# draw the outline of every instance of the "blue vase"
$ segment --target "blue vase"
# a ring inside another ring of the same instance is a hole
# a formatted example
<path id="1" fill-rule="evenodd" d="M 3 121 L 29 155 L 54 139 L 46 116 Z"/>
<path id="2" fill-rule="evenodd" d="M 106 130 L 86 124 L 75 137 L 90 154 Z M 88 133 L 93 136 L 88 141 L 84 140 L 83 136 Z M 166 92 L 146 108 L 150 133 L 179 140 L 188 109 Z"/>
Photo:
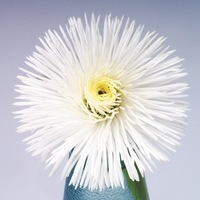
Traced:
<path id="1" fill-rule="evenodd" d="M 86 188 L 82 188 L 78 187 L 77 189 L 72 185 L 69 186 L 70 178 L 70 177 L 66 179 L 66 181 L 64 191 L 64 196 L 63 200 L 149 200 L 149 198 L 146 186 L 145 178 L 140 177 L 140 181 L 139 182 L 133 181 L 129 178 L 126 170 L 124 170 L 125 183 L 125 187 L 124 188 L 120 187 L 114 188 L 107 188 L 101 191 L 97 190 L 92 191 Z"/>

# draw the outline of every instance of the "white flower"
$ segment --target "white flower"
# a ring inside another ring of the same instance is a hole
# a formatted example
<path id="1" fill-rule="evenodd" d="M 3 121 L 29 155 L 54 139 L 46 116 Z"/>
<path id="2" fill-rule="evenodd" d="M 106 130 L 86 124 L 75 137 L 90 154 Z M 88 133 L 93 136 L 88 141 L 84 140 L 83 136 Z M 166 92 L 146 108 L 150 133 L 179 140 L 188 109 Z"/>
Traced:
<path id="1" fill-rule="evenodd" d="M 64 162 L 62 178 L 67 177 L 73 171 L 70 184 L 77 186 L 88 187 L 92 189 L 102 189 L 106 187 L 124 186 L 124 181 L 121 162 L 126 166 L 129 176 L 133 180 L 139 180 L 137 166 L 143 177 L 145 171 L 151 171 L 156 160 L 167 161 L 170 154 L 179 143 L 186 115 L 187 105 L 181 98 L 185 96 L 183 92 L 188 88 L 187 84 L 178 81 L 186 75 L 181 66 L 182 59 L 170 55 L 175 51 L 169 51 L 168 48 L 162 48 L 165 38 L 157 36 L 156 32 L 149 32 L 143 35 L 143 26 L 135 27 L 135 23 L 128 20 L 123 24 L 123 19 L 106 17 L 101 32 L 99 23 L 100 19 L 93 16 L 90 23 L 85 16 L 85 24 L 79 19 L 71 18 L 65 30 L 60 26 L 61 36 L 56 32 L 48 31 L 44 39 L 40 39 L 43 47 L 36 46 L 36 50 L 26 63 L 30 69 L 22 69 L 27 75 L 18 77 L 23 84 L 17 86 L 16 91 L 20 93 L 16 105 L 26 107 L 16 112 L 16 116 L 22 123 L 17 132 L 25 132 L 30 131 L 31 135 L 25 139 L 33 155 L 41 155 L 42 160 L 52 167 L 51 175 Z"/>

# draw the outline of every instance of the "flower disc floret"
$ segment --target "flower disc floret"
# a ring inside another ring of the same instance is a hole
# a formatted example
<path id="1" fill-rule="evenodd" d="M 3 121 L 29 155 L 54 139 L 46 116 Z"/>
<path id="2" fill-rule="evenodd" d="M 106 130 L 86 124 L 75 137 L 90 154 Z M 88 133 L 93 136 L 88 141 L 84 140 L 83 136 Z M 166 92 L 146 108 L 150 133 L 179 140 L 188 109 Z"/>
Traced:
<path id="1" fill-rule="evenodd" d="M 114 117 L 114 115 L 118 113 L 120 108 L 120 105 L 122 101 L 121 96 L 122 98 L 122 87 L 120 82 L 112 79 L 105 76 L 101 77 L 98 77 L 91 79 L 86 87 L 85 86 L 83 101 L 89 112 L 97 119 L 103 120 Z"/>

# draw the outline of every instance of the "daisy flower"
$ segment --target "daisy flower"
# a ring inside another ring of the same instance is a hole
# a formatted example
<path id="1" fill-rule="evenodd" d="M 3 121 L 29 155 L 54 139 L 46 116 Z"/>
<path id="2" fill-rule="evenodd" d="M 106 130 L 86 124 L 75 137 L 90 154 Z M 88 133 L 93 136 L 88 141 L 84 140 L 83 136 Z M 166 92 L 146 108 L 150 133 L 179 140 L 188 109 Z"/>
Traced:
<path id="1" fill-rule="evenodd" d="M 41 46 L 36 46 L 36 52 L 25 61 L 29 68 L 20 69 L 26 74 L 18 76 L 21 81 L 16 90 L 19 94 L 15 104 L 24 108 L 16 112 L 16 116 L 22 124 L 18 128 L 18 132 L 28 132 L 32 133 L 24 140 L 28 145 L 28 150 L 34 155 L 41 155 L 42 160 L 46 163 L 47 167 L 51 167 L 51 174 L 53 174 L 59 166 L 63 166 L 62 179 L 72 174 L 70 184 L 91 189 L 102 189 L 106 187 L 113 187 L 124 186 L 124 180 L 122 165 L 126 168 L 130 179 L 139 181 L 139 173 L 143 176 L 146 171 L 152 171 L 157 161 L 167 161 L 171 152 L 174 152 L 181 138 L 186 117 L 187 103 L 182 100 L 183 92 L 188 88 L 187 84 L 179 81 L 186 74 L 181 66 L 182 59 L 173 56 L 174 51 L 164 46 L 165 37 L 161 37 L 155 32 L 143 33 L 143 26 L 137 26 L 127 18 L 126 22 L 123 18 L 106 16 L 102 25 L 99 17 L 95 18 L 93 14 L 90 21 L 86 16 L 84 22 L 79 18 L 71 18 L 65 28 L 60 27 L 60 35 L 55 31 L 47 31 L 44 40 L 40 38 Z"/>

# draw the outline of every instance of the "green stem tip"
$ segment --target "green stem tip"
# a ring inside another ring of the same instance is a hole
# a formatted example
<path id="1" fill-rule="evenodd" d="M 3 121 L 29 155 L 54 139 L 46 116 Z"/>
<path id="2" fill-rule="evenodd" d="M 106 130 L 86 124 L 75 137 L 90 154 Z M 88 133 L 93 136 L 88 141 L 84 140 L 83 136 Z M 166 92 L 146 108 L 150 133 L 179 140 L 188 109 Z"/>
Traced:
<path id="1" fill-rule="evenodd" d="M 125 167 L 123 170 L 123 171 L 129 188 L 134 198 L 134 200 L 150 200 L 147 188 L 145 177 L 142 177 L 140 172 L 139 171 L 137 167 L 137 169 L 139 176 L 139 181 L 132 181 L 129 176 L 127 171 Z"/>

